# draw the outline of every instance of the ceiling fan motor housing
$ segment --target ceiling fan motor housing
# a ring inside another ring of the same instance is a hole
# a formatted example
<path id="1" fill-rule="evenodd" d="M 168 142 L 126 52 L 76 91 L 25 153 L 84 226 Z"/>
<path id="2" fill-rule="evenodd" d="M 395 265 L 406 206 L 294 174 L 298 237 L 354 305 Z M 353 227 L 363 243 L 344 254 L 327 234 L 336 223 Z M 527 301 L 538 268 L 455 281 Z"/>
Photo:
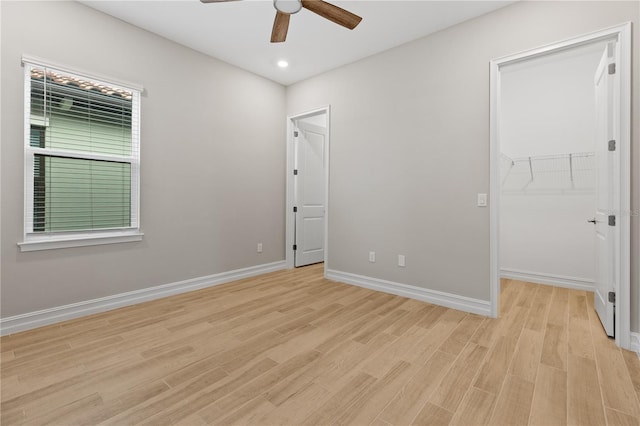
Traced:
<path id="1" fill-rule="evenodd" d="M 276 10 L 283 13 L 291 15 L 296 13 L 300 11 L 302 7 L 302 0 L 274 0 L 273 2 Z"/>
<path id="2" fill-rule="evenodd" d="M 297 13 L 304 8 L 322 17 L 351 30 L 355 28 L 363 18 L 346 10 L 322 0 L 273 0 L 273 4 L 276 11 L 271 37 L 271 43 L 280 43 L 286 40 L 290 19 L 290 15 Z M 236 0 L 199 0 L 203 3 L 215 3 L 232 1 Z"/>

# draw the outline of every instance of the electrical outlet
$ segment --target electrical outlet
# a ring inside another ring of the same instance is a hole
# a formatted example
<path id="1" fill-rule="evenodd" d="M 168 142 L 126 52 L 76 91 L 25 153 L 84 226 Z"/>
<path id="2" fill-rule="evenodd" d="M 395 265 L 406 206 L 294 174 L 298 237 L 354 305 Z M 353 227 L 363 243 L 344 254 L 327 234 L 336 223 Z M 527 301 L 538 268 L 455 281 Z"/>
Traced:
<path id="1" fill-rule="evenodd" d="M 405 256 L 403 255 L 398 255 L 398 266 L 401 267 L 405 267 Z"/>
<path id="2" fill-rule="evenodd" d="M 374 263 L 375 263 L 375 253 L 374 251 L 370 251 L 369 254 L 369 262 Z"/>
<path id="3" fill-rule="evenodd" d="M 263 251 L 263 247 L 262 243 L 258 243 L 257 246 L 257 251 L 258 253 L 262 253 Z"/>

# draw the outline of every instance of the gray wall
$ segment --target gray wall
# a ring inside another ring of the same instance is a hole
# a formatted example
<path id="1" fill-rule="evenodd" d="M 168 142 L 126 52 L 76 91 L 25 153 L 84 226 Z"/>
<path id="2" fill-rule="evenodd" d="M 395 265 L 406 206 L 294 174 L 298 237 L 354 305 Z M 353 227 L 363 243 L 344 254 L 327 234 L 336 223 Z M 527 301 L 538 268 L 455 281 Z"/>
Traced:
<path id="1" fill-rule="evenodd" d="M 489 60 L 628 21 L 634 22 L 633 95 L 633 209 L 638 213 L 639 151 L 638 38 L 639 4 L 635 2 L 555 2 L 520 2 L 489 14 L 289 87 L 287 91 L 287 110 L 290 115 L 331 103 L 331 152 L 328 265 L 330 269 L 364 275 L 485 300 L 489 300 L 489 210 L 476 207 L 476 193 L 489 190 Z M 632 329 L 638 330 L 638 270 L 640 254 L 638 247 L 638 216 L 633 218 Z M 397 253 L 406 255 L 406 268 L 395 267 Z M 367 252 L 377 250 L 377 263 L 368 263 Z"/>
<path id="2" fill-rule="evenodd" d="M 523 2 L 286 88 L 285 88 L 189 50 L 77 4 L 2 2 L 2 247 L 2 317 L 283 259 L 284 255 L 284 116 L 332 104 L 329 268 L 487 300 L 489 296 L 489 210 L 476 207 L 476 193 L 489 191 L 489 60 L 630 20 L 634 22 L 633 119 L 633 210 L 638 212 L 639 151 L 638 38 L 639 5 L 635 2 Z M 19 253 L 16 243 L 22 238 L 22 71 L 19 58 L 23 52 L 145 85 L 146 91 L 142 101 L 142 226 L 146 238 L 140 243 L 26 253 Z M 632 330 L 639 330 L 638 219 L 634 220 Z M 395 267 L 397 253 L 406 255 L 407 268 Z M 369 250 L 378 251 L 375 265 L 366 261 Z M 255 242 L 263 242 L 265 253 L 255 254 Z"/>
<path id="3" fill-rule="evenodd" d="M 158 285 L 281 260 L 284 256 L 285 121 L 285 87 L 200 54 L 79 4 L 70 2 L 1 2 L 1 74 L 2 96 L 1 169 L 2 234 L 1 249 L 2 317 L 6 317 Z M 143 242 L 21 253 L 16 243 L 23 239 L 23 81 L 22 54 L 33 55 L 80 69 L 144 85 L 141 125 L 141 225 L 145 236 Z M 257 242 L 263 242 L 264 253 L 256 253 Z"/>

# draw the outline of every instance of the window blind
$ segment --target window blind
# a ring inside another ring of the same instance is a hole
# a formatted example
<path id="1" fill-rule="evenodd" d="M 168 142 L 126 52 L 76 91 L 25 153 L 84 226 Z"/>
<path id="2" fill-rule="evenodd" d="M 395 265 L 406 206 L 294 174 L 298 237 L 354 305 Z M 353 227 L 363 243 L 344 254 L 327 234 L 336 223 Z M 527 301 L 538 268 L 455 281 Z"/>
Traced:
<path id="1" fill-rule="evenodd" d="M 137 188 L 138 152 L 137 117 L 139 93 L 102 82 L 45 67 L 29 65 L 29 133 L 28 146 L 33 172 L 29 198 L 30 213 L 27 218 L 32 233 L 48 233 L 130 228 L 137 226 Z"/>

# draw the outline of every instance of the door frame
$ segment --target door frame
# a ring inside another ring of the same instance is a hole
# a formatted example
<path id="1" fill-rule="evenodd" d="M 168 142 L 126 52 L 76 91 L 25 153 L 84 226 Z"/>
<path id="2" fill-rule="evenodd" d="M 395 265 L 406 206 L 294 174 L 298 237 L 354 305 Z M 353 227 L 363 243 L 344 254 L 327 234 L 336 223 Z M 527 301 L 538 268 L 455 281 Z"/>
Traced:
<path id="1" fill-rule="evenodd" d="M 619 235 L 619 258 L 614 267 L 619 277 L 619 286 L 616 290 L 615 342 L 619 346 L 628 350 L 631 344 L 630 301 L 630 264 L 631 210 L 630 206 L 631 182 L 630 174 L 631 158 L 630 148 L 631 126 L 631 23 L 627 22 L 616 26 L 504 57 L 498 58 L 490 61 L 490 227 L 490 300 L 492 317 L 499 317 L 500 271 L 499 246 L 500 166 L 499 160 L 500 146 L 499 124 L 500 120 L 500 101 L 501 67 L 510 64 L 544 56 L 606 39 L 617 39 L 619 63 L 615 65 L 619 76 L 618 83 L 614 86 L 619 114 L 614 126 L 619 137 L 620 165 L 620 172 L 616 179 L 620 192 L 620 202 L 616 207 L 619 225 L 615 230 Z"/>
<path id="2" fill-rule="evenodd" d="M 326 135 L 324 151 L 325 161 L 326 159 L 324 181 L 325 185 L 324 248 L 324 276 L 327 272 L 328 244 L 329 206 L 329 191 L 330 133 L 330 105 L 329 105 L 305 112 L 287 116 L 286 165 L 286 212 L 285 261 L 287 269 L 294 269 L 294 253 L 293 246 L 295 242 L 294 238 L 295 218 L 293 210 L 295 198 L 295 191 L 293 175 L 295 160 L 295 155 L 294 138 L 293 134 L 295 121 L 324 113 L 326 116 Z"/>

